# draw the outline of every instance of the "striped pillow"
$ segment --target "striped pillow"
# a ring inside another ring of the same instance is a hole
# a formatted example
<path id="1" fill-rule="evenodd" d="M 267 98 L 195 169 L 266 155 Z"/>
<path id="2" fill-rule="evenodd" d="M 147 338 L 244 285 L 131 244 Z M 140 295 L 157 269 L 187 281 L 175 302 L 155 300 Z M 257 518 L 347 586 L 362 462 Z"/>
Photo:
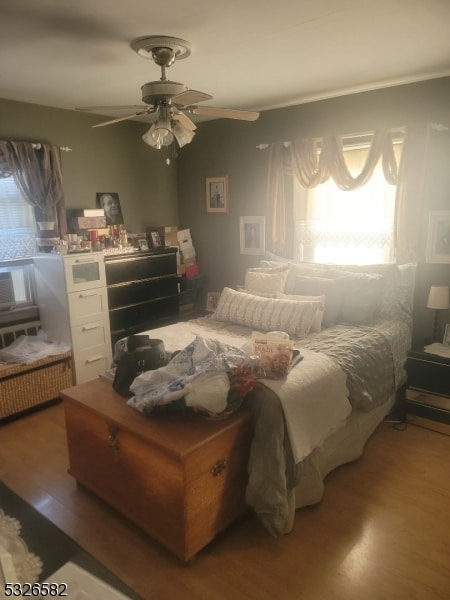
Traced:
<path id="1" fill-rule="evenodd" d="M 320 302 L 308 302 L 300 303 L 296 301 L 261 297 L 228 288 L 224 288 L 220 297 L 217 309 L 212 316 L 216 320 L 238 324 L 260 331 L 283 331 L 296 338 L 304 337 L 309 333 L 315 316 L 320 307 Z"/>

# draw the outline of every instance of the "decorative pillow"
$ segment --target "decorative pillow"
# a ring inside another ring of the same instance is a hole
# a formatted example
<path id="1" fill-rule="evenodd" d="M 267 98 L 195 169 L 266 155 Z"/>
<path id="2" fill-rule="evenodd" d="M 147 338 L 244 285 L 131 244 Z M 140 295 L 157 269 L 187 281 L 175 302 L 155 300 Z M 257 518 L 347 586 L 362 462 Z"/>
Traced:
<path id="1" fill-rule="evenodd" d="M 383 278 L 382 274 L 356 272 L 340 270 L 326 270 L 326 277 L 337 278 L 344 283 L 344 293 L 342 306 L 340 316 L 340 320 L 348 323 L 357 324 L 363 324 L 372 323 L 375 319 L 375 315 L 380 303 L 381 297 Z"/>
<path id="2" fill-rule="evenodd" d="M 320 264 L 297 262 L 299 261 L 292 261 L 281 263 L 270 260 L 261 260 L 260 262 L 261 268 L 272 269 L 281 264 L 284 268 L 288 267 L 288 273 L 284 292 L 288 294 L 295 294 L 295 280 L 297 276 L 317 277 L 324 277 L 324 270 Z"/>
<path id="3" fill-rule="evenodd" d="M 237 291 L 243 292 L 249 294 L 261 297 L 270 298 L 276 298 L 277 295 L 274 293 L 258 292 L 250 291 L 245 288 L 242 286 L 237 286 Z"/>
<path id="4" fill-rule="evenodd" d="M 278 292 L 284 292 L 286 280 L 288 274 L 287 270 L 276 272 L 264 272 L 247 270 L 245 277 L 245 282 L 244 286 L 246 291 L 253 293 L 264 293 L 275 294 Z"/>
<path id="5" fill-rule="evenodd" d="M 344 297 L 344 285 L 342 277 L 334 279 L 322 277 L 303 277 L 297 276 L 295 279 L 294 294 L 310 296 L 313 295 L 325 295 L 325 308 L 322 322 L 324 327 L 330 327 L 339 321 Z"/>
<path id="6" fill-rule="evenodd" d="M 325 308 L 325 295 L 313 296 L 307 296 L 291 294 L 287 294 L 277 293 L 276 297 L 279 299 L 293 300 L 300 303 L 311 301 L 320 303 L 318 309 L 313 321 L 310 331 L 312 333 L 321 332 L 322 328 L 322 322 L 324 314 Z"/>
<path id="7" fill-rule="evenodd" d="M 289 264 L 285 263 L 270 262 L 269 266 L 262 264 L 266 261 L 261 261 L 259 267 L 252 267 L 247 269 L 247 271 L 273 273 L 284 271 L 288 270 L 290 266 Z"/>
<path id="8" fill-rule="evenodd" d="M 295 301 L 260 297 L 248 293 L 236 291 L 226 287 L 222 292 L 217 308 L 212 317 L 220 321 L 235 323 L 262 331 L 283 331 L 294 337 L 300 338 L 306 336 L 309 332 L 320 303 L 316 302 L 305 302 L 300 305 Z"/>

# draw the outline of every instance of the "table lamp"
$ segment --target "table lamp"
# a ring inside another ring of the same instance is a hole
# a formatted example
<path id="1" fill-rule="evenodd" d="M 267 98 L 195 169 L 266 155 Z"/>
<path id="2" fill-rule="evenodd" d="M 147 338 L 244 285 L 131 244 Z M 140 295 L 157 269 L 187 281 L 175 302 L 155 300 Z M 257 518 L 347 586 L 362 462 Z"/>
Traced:
<path id="1" fill-rule="evenodd" d="M 430 289 L 426 306 L 430 308 L 435 310 L 434 322 L 433 331 L 433 341 L 438 341 L 439 311 L 444 310 L 450 308 L 450 301 L 449 286 L 431 286 Z"/>

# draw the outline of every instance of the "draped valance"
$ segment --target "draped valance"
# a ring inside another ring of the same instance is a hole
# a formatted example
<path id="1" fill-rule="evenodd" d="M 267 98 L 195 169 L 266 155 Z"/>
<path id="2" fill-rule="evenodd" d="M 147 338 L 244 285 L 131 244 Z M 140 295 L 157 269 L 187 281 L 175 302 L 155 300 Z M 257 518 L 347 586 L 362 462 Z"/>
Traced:
<path id="1" fill-rule="evenodd" d="M 13 176 L 25 199 L 32 206 L 39 209 L 42 214 L 44 220 L 53 221 L 57 223 L 60 235 L 67 233 L 66 215 L 62 183 L 62 173 L 60 147 L 45 143 L 18 142 L 9 140 L 0 140 L 0 177 Z"/>
<path id="2" fill-rule="evenodd" d="M 362 186 L 370 179 L 377 164 L 381 158 L 384 175 L 388 183 L 397 185 L 395 229 L 396 248 L 399 261 L 415 260 L 423 215 L 423 206 L 426 159 L 430 125 L 424 124 L 417 126 L 404 128 L 404 145 L 399 165 L 396 160 L 393 143 L 398 140 L 398 129 L 382 128 L 373 132 L 371 136 L 367 158 L 360 172 L 354 177 L 346 165 L 344 153 L 344 137 L 339 135 L 329 136 L 317 139 L 300 139 L 289 142 L 277 142 L 270 145 L 270 151 L 268 175 L 268 210 L 272 251 L 281 254 L 285 252 L 286 224 L 285 191 L 284 187 L 286 174 L 295 177 L 305 188 L 312 188 L 332 178 L 341 190 L 352 190 Z"/>

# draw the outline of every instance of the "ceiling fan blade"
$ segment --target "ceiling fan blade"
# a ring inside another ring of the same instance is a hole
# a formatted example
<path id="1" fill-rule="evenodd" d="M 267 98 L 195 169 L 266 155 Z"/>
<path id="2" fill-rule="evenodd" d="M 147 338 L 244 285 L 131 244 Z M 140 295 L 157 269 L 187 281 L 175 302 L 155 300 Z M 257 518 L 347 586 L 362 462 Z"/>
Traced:
<path id="1" fill-rule="evenodd" d="M 189 89 L 174 96 L 173 96 L 171 101 L 173 105 L 183 107 L 201 102 L 212 99 L 211 95 L 198 91 Z"/>
<path id="2" fill-rule="evenodd" d="M 178 121 L 187 129 L 191 131 L 195 131 L 197 128 L 196 126 L 191 120 L 188 116 L 183 113 L 177 113 L 173 115 L 173 119 Z"/>
<path id="3" fill-rule="evenodd" d="M 208 106 L 199 107 L 197 106 L 188 106 L 187 108 L 192 114 L 216 117 L 221 118 L 226 118 L 242 120 L 253 121 L 257 120 L 259 116 L 259 112 L 253 111 L 238 110 L 223 108 Z"/>
<path id="4" fill-rule="evenodd" d="M 75 110 L 83 111 L 90 112 L 88 111 L 109 110 L 123 110 L 140 109 L 144 109 L 148 107 L 145 105 L 119 105 L 113 106 L 98 106 L 80 107 L 76 107 Z"/>
<path id="5" fill-rule="evenodd" d="M 100 123 L 92 126 L 93 128 L 100 127 L 120 122 L 126 120 L 131 119 L 131 118 L 143 115 L 148 114 L 151 112 L 154 112 L 154 110 L 144 110 L 124 117 L 117 118 Z"/>

